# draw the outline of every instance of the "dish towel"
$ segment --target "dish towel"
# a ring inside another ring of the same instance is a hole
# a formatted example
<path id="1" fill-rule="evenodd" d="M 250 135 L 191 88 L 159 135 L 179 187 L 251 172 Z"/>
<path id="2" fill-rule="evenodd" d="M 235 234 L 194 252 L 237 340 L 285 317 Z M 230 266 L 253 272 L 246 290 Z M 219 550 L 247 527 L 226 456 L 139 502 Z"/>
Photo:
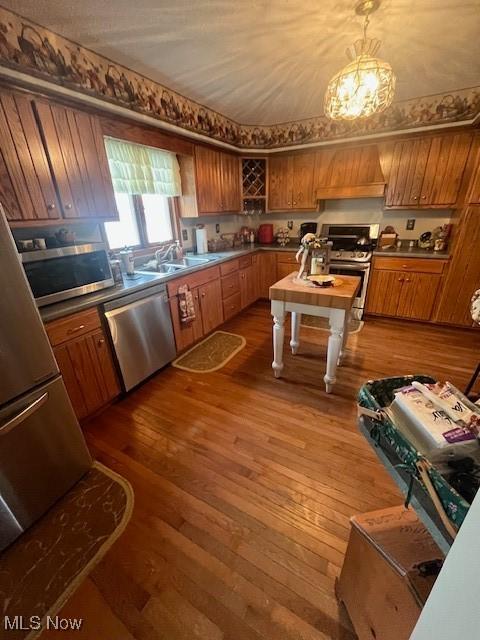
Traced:
<path id="1" fill-rule="evenodd" d="M 190 290 L 188 285 L 183 285 L 178 288 L 178 299 L 180 319 L 181 323 L 189 323 L 193 321 L 196 316 L 195 311 L 195 307 L 192 293 Z"/>

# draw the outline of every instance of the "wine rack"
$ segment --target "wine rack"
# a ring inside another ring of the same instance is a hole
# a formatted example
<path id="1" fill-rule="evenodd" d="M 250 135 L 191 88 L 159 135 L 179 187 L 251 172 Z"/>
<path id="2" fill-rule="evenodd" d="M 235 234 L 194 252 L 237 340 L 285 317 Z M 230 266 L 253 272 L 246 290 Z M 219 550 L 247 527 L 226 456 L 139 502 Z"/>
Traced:
<path id="1" fill-rule="evenodd" d="M 266 158 L 242 158 L 242 186 L 243 208 L 244 213 L 249 214 L 260 214 L 265 212 L 266 206 L 266 185 L 267 181 Z"/>

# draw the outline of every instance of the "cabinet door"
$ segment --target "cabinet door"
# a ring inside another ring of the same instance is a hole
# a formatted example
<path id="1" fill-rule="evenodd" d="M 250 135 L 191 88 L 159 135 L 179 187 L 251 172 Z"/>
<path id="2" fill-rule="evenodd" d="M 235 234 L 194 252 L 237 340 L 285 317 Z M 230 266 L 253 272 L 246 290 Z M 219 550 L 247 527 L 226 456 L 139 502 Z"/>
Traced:
<path id="1" fill-rule="evenodd" d="M 313 180 L 314 176 L 315 157 L 315 153 L 306 153 L 293 156 L 292 161 L 292 168 L 293 172 L 292 181 L 293 196 L 292 204 L 292 208 L 299 210 L 305 209 L 310 210 L 314 209 L 316 205 L 315 201 L 314 186 Z"/>
<path id="2" fill-rule="evenodd" d="M 230 154 L 222 153 L 221 164 L 221 173 L 222 195 L 221 199 L 222 211 L 227 212 L 239 212 L 241 208 L 240 170 L 240 161 L 239 157 Z"/>
<path id="3" fill-rule="evenodd" d="M 421 192 L 420 205 L 452 205 L 456 203 L 472 140 L 471 134 L 466 133 L 456 135 L 438 136 L 432 138 L 430 150 Z"/>
<path id="4" fill-rule="evenodd" d="M 474 139 L 471 157 L 471 161 L 473 165 L 472 174 L 470 181 L 470 186 L 468 191 L 467 202 L 471 203 L 480 204 L 480 136 L 478 136 Z"/>
<path id="5" fill-rule="evenodd" d="M 217 279 L 199 287 L 200 304 L 203 326 L 203 331 L 204 335 L 209 333 L 218 326 L 223 323 L 223 306 L 220 279 Z"/>
<path id="6" fill-rule="evenodd" d="M 414 206 L 420 204 L 421 194 L 428 158 L 431 140 L 430 138 L 417 138 L 419 139 L 395 142 L 390 163 L 386 196 L 385 206 Z"/>
<path id="7" fill-rule="evenodd" d="M 222 212 L 222 194 L 221 185 L 222 163 L 222 154 L 212 149 L 201 146 L 195 146 L 195 164 L 196 186 L 198 208 L 199 214 L 207 214 Z"/>
<path id="8" fill-rule="evenodd" d="M 255 276 L 254 269 L 252 265 L 241 269 L 240 269 L 239 273 L 240 283 L 240 293 L 241 307 L 244 308 L 248 306 L 254 302 L 255 298 Z"/>
<path id="9" fill-rule="evenodd" d="M 293 190 L 292 173 L 292 156 L 271 156 L 268 160 L 268 210 L 287 210 L 292 208 L 292 194 Z"/>
<path id="10" fill-rule="evenodd" d="M 269 289 L 277 280 L 277 271 L 276 254 L 272 251 L 264 251 L 259 253 L 259 297 L 269 299 Z"/>
<path id="11" fill-rule="evenodd" d="M 42 131 L 47 151 L 59 192 L 64 218 L 87 218 L 118 219 L 118 216 L 102 132 L 98 118 L 92 115 L 50 103 L 38 101 L 35 106 Z"/>
<path id="12" fill-rule="evenodd" d="M 448 271 L 442 289 L 441 296 L 435 319 L 440 322 L 458 325 L 471 326 L 472 322 L 470 311 L 470 301 L 474 292 L 480 288 L 480 205 L 472 205 L 465 210 L 460 219 L 453 253 Z"/>
<path id="13" fill-rule="evenodd" d="M 24 221 L 56 219 L 60 217 L 60 211 L 53 181 L 39 131 L 35 119 L 30 98 L 26 96 L 3 90 L 0 94 L 0 198 L 8 220 L 13 221 Z"/>
<path id="14" fill-rule="evenodd" d="M 276 266 L 277 275 L 275 279 L 280 280 L 294 272 L 298 270 L 298 265 L 280 262 L 278 262 Z"/>
<path id="15" fill-rule="evenodd" d="M 181 352 L 198 340 L 202 338 L 203 332 L 202 316 L 199 301 L 199 287 L 191 289 L 195 310 L 195 319 L 187 323 L 182 323 L 180 319 L 178 296 L 174 296 L 169 299 L 169 303 L 175 338 L 177 352 Z"/>
<path id="16" fill-rule="evenodd" d="M 400 317 L 422 320 L 430 320 L 434 304 L 436 299 L 441 277 L 440 275 L 427 274 L 423 273 L 403 273 L 404 281 L 400 296 L 396 315 Z"/>
<path id="17" fill-rule="evenodd" d="M 390 316 L 396 316 L 400 298 L 406 275 L 400 271 L 392 271 L 373 269 L 368 288 L 368 292 L 366 304 L 366 311 L 369 313 Z"/>
<path id="18" fill-rule="evenodd" d="M 120 390 L 109 347 L 102 329 L 81 338 L 67 342 L 54 348 L 54 353 L 65 383 L 66 388 L 77 416 L 80 419 L 92 414 L 118 395 Z"/>

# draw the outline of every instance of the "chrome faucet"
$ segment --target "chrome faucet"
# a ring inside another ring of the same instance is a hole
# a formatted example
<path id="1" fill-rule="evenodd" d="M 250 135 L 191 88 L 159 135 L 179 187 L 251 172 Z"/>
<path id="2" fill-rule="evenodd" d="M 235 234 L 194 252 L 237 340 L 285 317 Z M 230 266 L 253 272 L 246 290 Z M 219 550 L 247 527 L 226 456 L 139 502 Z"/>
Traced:
<path id="1" fill-rule="evenodd" d="M 154 255 L 157 265 L 167 260 L 172 252 L 176 249 L 179 250 L 181 246 L 178 240 L 173 243 L 169 245 L 165 250 L 165 248 L 157 250 Z"/>

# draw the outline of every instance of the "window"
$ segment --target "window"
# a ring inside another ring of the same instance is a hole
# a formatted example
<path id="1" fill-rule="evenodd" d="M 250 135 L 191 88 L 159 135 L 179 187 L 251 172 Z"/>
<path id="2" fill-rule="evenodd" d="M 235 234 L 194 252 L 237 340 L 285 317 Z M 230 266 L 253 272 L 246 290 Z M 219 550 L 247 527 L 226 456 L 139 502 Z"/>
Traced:
<path id="1" fill-rule="evenodd" d="M 109 248 L 113 250 L 119 249 L 125 246 L 134 247 L 141 247 L 168 242 L 174 239 L 172 219 L 169 198 L 158 194 L 133 195 L 122 193 L 115 193 L 115 197 L 120 220 L 104 223 Z"/>
<path id="2" fill-rule="evenodd" d="M 179 165 L 175 154 L 160 149 L 107 137 L 104 139 L 120 220 L 104 223 L 105 231 L 110 249 L 119 249 L 125 246 L 136 247 L 143 247 L 169 242 L 174 239 L 174 225 L 172 221 L 172 197 L 181 195 L 181 185 Z"/>

